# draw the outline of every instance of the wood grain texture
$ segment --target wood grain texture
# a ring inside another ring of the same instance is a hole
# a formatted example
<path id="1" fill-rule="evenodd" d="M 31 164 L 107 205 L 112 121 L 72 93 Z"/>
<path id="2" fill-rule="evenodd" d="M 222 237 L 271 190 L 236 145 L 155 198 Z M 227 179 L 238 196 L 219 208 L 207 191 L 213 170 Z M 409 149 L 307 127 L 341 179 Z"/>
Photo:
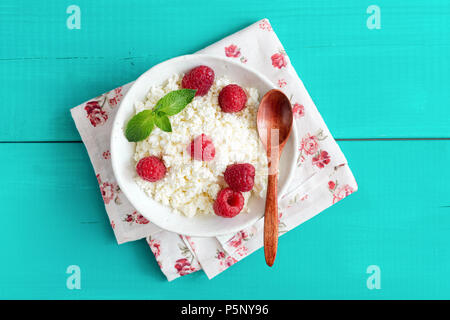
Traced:
<path id="1" fill-rule="evenodd" d="M 328 1 L 304 1 L 290 0 L 276 5 L 273 1 L 233 1 L 219 2 L 195 1 L 188 4 L 183 1 L 77 1 L 82 13 L 81 30 L 67 30 L 66 25 L 66 3 L 54 0 L 43 2 L 5 0 L 0 5 L 0 36 L 3 44 L 0 49 L 0 93 L 2 97 L 0 127 L 0 141 L 76 140 L 80 139 L 69 117 L 68 109 L 105 91 L 133 80 L 153 65 L 174 56 L 194 52 L 264 17 L 269 18 L 300 76 L 335 137 L 340 138 L 419 137 L 450 137 L 450 114 L 445 102 L 450 100 L 450 73 L 444 71 L 450 69 L 450 9 L 448 2 L 440 0 L 420 1 L 379 1 L 382 22 L 380 30 L 370 30 L 366 28 L 367 5 L 358 0 Z M 23 117 L 23 109 L 27 109 L 27 116 Z"/>
<path id="2" fill-rule="evenodd" d="M 278 218 L 278 172 L 268 176 L 265 210 L 264 219 L 264 248 L 266 264 L 270 267 L 272 267 L 275 261 L 277 251 L 278 241 L 278 227 L 279 223 Z M 278 169 L 278 160 L 276 166 Z"/>
<path id="3" fill-rule="evenodd" d="M 293 113 L 291 104 L 288 97 L 281 90 L 273 89 L 264 94 L 260 102 L 257 115 L 257 128 L 259 137 L 266 150 L 268 165 L 268 176 L 264 220 L 264 248 L 266 264 L 271 267 L 274 263 L 276 256 L 278 241 L 278 182 L 279 164 L 282 153 L 292 131 L 293 121 Z"/>
<path id="4" fill-rule="evenodd" d="M 450 268 L 449 226 L 450 222 L 450 200 L 448 194 L 449 166 L 440 166 L 436 171 L 437 159 L 450 159 L 450 141 L 384 142 L 341 142 L 340 146 L 346 154 L 359 183 L 358 192 L 280 238 L 277 262 L 272 269 L 264 267 L 264 252 L 259 250 L 211 281 L 201 273 L 186 276 L 169 284 L 162 275 L 145 242 L 141 241 L 117 246 L 104 211 L 103 204 L 94 174 L 83 146 L 78 144 L 0 144 L 0 174 L 2 181 L 0 188 L 0 201 L 2 205 L 2 263 L 0 267 L 0 298 L 115 298 L 184 299 L 188 293 L 190 299 L 228 299 L 365 298 L 449 298 L 450 282 L 445 276 Z M 82 290 L 67 290 L 65 269 L 72 264 L 80 265 L 82 273 Z M 381 290 L 368 290 L 366 268 L 370 265 L 378 265 L 381 269 Z"/>

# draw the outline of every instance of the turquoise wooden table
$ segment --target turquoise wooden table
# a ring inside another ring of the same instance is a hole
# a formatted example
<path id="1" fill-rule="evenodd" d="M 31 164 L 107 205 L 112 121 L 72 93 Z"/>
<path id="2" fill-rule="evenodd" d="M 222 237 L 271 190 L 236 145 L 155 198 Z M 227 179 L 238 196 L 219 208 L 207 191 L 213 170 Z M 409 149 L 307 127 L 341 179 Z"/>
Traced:
<path id="1" fill-rule="evenodd" d="M 443 0 L 418 0 L 263 1 L 259 0 L 211 2 L 161 1 L 27 1 L 5 0 L 0 3 L 0 90 L 1 94 L 0 141 L 0 202 L 2 207 L 0 285 L 0 298 L 62 298 L 237 299 L 365 298 L 370 299 L 415 298 L 450 298 L 450 187 L 450 72 L 450 4 Z M 101 93 L 133 80 L 153 65 L 172 57 L 196 51 L 264 17 L 269 18 L 299 74 L 331 131 L 346 155 L 359 185 L 359 191 L 281 238 L 277 262 L 272 269 L 265 267 L 262 249 L 210 281 L 199 272 L 168 283 L 161 273 L 144 240 L 117 246 L 107 219 L 94 173 L 69 113 L 70 108 Z M 81 289 L 67 289 L 68 265 L 78 265 L 81 270 Z M 75 4 L 81 12 L 79 29 L 69 29 L 67 8 Z M 367 285 L 376 271 L 380 286 Z M 378 16 L 379 30 L 371 25 Z"/>

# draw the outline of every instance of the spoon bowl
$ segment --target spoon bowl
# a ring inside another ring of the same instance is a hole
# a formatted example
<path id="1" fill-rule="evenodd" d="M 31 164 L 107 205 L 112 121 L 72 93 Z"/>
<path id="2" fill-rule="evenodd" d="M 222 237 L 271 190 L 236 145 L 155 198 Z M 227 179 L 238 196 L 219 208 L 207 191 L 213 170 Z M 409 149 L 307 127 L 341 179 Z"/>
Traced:
<path id="1" fill-rule="evenodd" d="M 265 94 L 260 103 L 257 116 L 257 126 L 259 135 L 262 142 L 266 149 L 268 150 L 267 146 L 271 144 L 270 141 L 271 136 L 270 133 L 273 130 L 278 130 L 278 142 L 274 141 L 271 146 L 279 145 L 282 149 L 287 141 L 292 130 L 293 116 L 291 104 L 288 98 L 280 90 L 274 89 Z M 271 135 L 277 137 L 275 132 Z"/>
<path id="2" fill-rule="evenodd" d="M 267 92 L 262 99 L 259 106 L 257 117 L 257 127 L 259 136 L 266 150 L 268 161 L 268 180 L 265 210 L 264 233 L 264 245 L 265 257 L 267 265 L 272 266 L 275 260 L 277 250 L 278 236 L 278 168 L 282 151 L 291 133 L 293 124 L 293 114 L 291 104 L 289 100 L 284 93 L 279 90 L 274 89 Z"/>

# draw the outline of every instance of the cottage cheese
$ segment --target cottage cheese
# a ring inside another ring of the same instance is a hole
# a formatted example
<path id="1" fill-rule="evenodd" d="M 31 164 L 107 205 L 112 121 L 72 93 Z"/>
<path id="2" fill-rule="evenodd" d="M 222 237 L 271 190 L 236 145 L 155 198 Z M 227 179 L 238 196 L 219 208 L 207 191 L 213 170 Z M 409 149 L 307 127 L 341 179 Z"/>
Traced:
<path id="1" fill-rule="evenodd" d="M 195 98 L 182 112 L 170 117 L 173 132 L 167 133 L 155 127 L 149 137 L 145 140 L 137 143 L 134 158 L 136 163 L 144 157 L 154 155 L 162 158 L 167 168 L 166 176 L 158 182 L 147 182 L 136 175 L 135 181 L 146 193 L 149 197 L 190 217 L 199 214 L 214 214 L 213 205 L 218 191 L 227 186 L 223 178 L 223 174 L 227 166 L 234 163 L 251 163 L 255 168 L 255 183 L 252 191 L 243 193 L 245 200 L 243 212 L 248 211 L 247 204 L 249 199 L 252 195 L 260 197 L 264 196 L 267 181 L 267 160 L 264 149 L 258 137 L 256 125 L 256 116 L 259 103 L 257 90 L 253 88 L 244 88 L 248 97 L 246 108 L 238 113 L 226 113 L 222 112 L 218 103 L 218 96 L 221 89 L 232 82 L 226 78 L 220 78 L 215 80 L 207 95 Z M 160 98 L 171 91 L 180 89 L 182 75 L 174 75 L 161 86 L 155 86 L 150 89 L 145 101 L 136 103 L 136 113 L 146 109 L 152 109 Z M 187 148 L 193 139 L 203 133 L 212 138 L 216 151 L 215 158 L 211 161 L 201 161 L 191 160 Z"/>

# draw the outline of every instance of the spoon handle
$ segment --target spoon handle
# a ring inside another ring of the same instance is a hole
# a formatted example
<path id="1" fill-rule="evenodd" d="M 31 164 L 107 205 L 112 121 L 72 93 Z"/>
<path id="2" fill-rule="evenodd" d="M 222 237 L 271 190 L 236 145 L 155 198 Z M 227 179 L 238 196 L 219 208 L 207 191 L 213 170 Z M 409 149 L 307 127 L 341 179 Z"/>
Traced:
<path id="1" fill-rule="evenodd" d="M 278 198 L 277 194 L 278 178 L 278 161 L 274 160 L 269 167 L 269 172 L 267 189 L 265 210 L 264 231 L 264 245 L 265 259 L 268 266 L 272 266 L 275 260 L 276 255 L 277 251 L 278 237 Z"/>

